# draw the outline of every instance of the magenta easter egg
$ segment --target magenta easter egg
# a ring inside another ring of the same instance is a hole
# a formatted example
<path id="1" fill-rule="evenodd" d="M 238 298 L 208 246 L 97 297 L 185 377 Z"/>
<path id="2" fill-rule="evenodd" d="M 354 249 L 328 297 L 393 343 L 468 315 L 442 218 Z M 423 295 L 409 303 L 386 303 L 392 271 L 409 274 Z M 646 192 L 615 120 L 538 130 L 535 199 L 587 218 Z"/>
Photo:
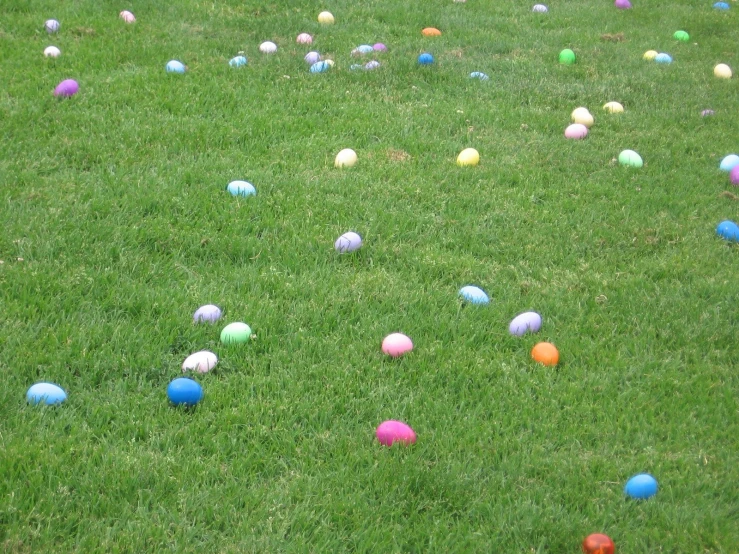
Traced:
<path id="1" fill-rule="evenodd" d="M 393 357 L 398 357 L 412 350 L 413 348 L 413 343 L 409 337 L 400 333 L 394 333 L 386 336 L 382 343 L 382 351 L 386 354 Z"/>
<path id="2" fill-rule="evenodd" d="M 628 0 L 615 0 L 614 4 L 616 8 L 621 9 L 629 9 L 632 7 L 630 1 Z"/>
<path id="3" fill-rule="evenodd" d="M 564 134 L 566 138 L 571 139 L 579 140 L 585 138 L 588 134 L 588 130 L 586 126 L 578 123 L 574 123 L 567 127 Z"/>
<path id="4" fill-rule="evenodd" d="M 61 82 L 54 90 L 54 96 L 61 97 L 68 97 L 72 96 L 77 93 L 79 89 L 79 85 L 74 79 L 68 79 Z"/>
<path id="5" fill-rule="evenodd" d="M 731 170 L 729 175 L 731 184 L 736 185 L 734 186 L 739 186 L 739 164 L 734 167 Z"/>
<path id="6" fill-rule="evenodd" d="M 416 441 L 416 435 L 412 428 L 406 424 L 402 422 L 394 420 L 388 420 L 379 425 L 376 430 L 376 436 L 379 442 L 388 447 L 397 442 L 406 445 L 414 444 Z"/>
<path id="7" fill-rule="evenodd" d="M 386 45 L 385 45 L 382 43 L 377 43 L 373 45 L 373 50 L 376 51 L 386 51 L 387 49 Z"/>

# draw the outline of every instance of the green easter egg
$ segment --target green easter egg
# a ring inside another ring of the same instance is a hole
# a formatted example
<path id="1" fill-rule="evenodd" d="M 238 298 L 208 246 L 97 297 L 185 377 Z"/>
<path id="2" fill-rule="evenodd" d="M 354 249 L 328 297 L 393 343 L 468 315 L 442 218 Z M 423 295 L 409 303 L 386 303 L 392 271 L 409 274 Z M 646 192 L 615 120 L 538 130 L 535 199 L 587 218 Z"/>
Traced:
<path id="1" fill-rule="evenodd" d="M 560 52 L 559 57 L 559 63 L 561 64 L 570 65 L 575 63 L 576 57 L 574 52 L 570 49 L 565 49 Z"/>
<path id="2" fill-rule="evenodd" d="M 640 155 L 636 152 L 632 150 L 623 150 L 619 155 L 618 159 L 620 164 L 623 165 L 637 168 L 641 168 L 643 165 L 643 161 Z"/>
<path id="3" fill-rule="evenodd" d="M 690 39 L 689 35 L 686 31 L 679 30 L 674 33 L 673 37 L 674 39 L 686 42 Z"/>
<path id="4" fill-rule="evenodd" d="M 223 329 L 220 336 L 221 342 L 225 344 L 236 343 L 243 343 L 248 341 L 252 332 L 250 328 L 247 324 L 239 322 L 229 324 L 225 327 Z"/>

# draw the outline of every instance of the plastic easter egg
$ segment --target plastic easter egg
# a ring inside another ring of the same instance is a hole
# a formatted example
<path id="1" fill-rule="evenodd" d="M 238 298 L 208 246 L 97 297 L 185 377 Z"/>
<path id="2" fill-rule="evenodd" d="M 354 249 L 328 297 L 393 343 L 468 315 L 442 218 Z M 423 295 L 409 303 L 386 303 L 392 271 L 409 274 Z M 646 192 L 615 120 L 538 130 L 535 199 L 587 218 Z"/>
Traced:
<path id="1" fill-rule="evenodd" d="M 55 58 L 62 54 L 58 47 L 52 46 L 48 46 L 44 51 L 43 53 L 45 57 L 50 57 Z"/>
<path id="2" fill-rule="evenodd" d="M 469 78 L 474 79 L 479 79 L 477 80 L 485 81 L 489 80 L 489 76 L 487 74 L 480 72 L 476 71 L 471 73 L 470 72 Z"/>
<path id="3" fill-rule="evenodd" d="M 185 73 L 186 68 L 184 64 L 179 61 L 175 60 L 170 60 L 166 65 L 166 72 L 171 73 L 181 74 Z"/>
<path id="4" fill-rule="evenodd" d="M 729 9 L 730 5 L 726 2 L 717 2 L 712 6 L 716 9 L 725 11 Z"/>
<path id="5" fill-rule="evenodd" d="M 59 84 L 54 90 L 54 96 L 61 97 L 70 97 L 76 94 L 79 90 L 79 85 L 75 80 L 71 79 L 66 79 Z"/>
<path id="6" fill-rule="evenodd" d="M 182 377 L 177 378 L 170 382 L 167 388 L 167 395 L 170 401 L 175 405 L 193 406 L 200 402 L 204 396 L 202 386 L 192 379 Z"/>
<path id="7" fill-rule="evenodd" d="M 647 499 L 657 494 L 658 486 L 656 479 L 652 475 L 644 473 L 636 475 L 630 478 L 627 482 L 624 489 L 625 494 L 634 499 Z"/>
<path id="8" fill-rule="evenodd" d="M 649 50 L 644 53 L 643 58 L 645 60 L 651 61 L 656 59 L 658 52 L 654 50 Z"/>
<path id="9" fill-rule="evenodd" d="M 218 362 L 218 358 L 213 352 L 207 351 L 201 351 L 192 354 L 186 358 L 182 365 L 183 372 L 190 371 L 195 371 L 199 373 L 206 373 L 215 367 Z"/>
<path id="10" fill-rule="evenodd" d="M 739 155 L 734 154 L 730 154 L 723 158 L 719 165 L 721 171 L 730 172 L 733 168 L 739 164 Z"/>
<path id="11" fill-rule="evenodd" d="M 584 139 L 588 134 L 588 130 L 586 126 L 579 123 L 575 123 L 568 126 L 565 130 L 564 136 L 569 139 L 573 139 L 577 140 Z"/>
<path id="12" fill-rule="evenodd" d="M 64 402 L 67 398 L 66 392 L 56 384 L 43 382 L 32 385 L 28 390 L 26 395 L 27 403 L 36 404 L 42 403 L 48 405 L 55 405 Z"/>
<path id="13" fill-rule="evenodd" d="M 472 148 L 466 148 L 460 152 L 457 158 L 457 164 L 461 167 L 471 166 L 475 166 L 479 163 L 480 159 L 479 153 L 476 149 Z"/>
<path id="14" fill-rule="evenodd" d="M 362 238 L 358 233 L 352 231 L 342 234 L 335 242 L 335 250 L 340 253 L 344 253 L 353 252 L 359 249 L 362 245 Z"/>
<path id="15" fill-rule="evenodd" d="M 368 62 L 364 65 L 364 69 L 367 70 L 372 70 L 376 69 L 380 67 L 380 62 L 376 61 L 377 60 L 373 60 Z"/>
<path id="16" fill-rule="evenodd" d="M 620 103 L 613 101 L 605 104 L 603 107 L 604 110 L 610 113 L 624 113 L 624 107 Z"/>
<path id="17" fill-rule="evenodd" d="M 428 37 L 432 37 L 441 36 L 442 33 L 439 29 L 431 27 L 427 27 L 422 30 L 422 35 Z"/>
<path id="18" fill-rule="evenodd" d="M 318 21 L 322 24 L 332 24 L 336 21 L 334 17 L 331 13 L 327 11 L 324 11 L 318 14 Z"/>
<path id="19" fill-rule="evenodd" d="M 45 22 L 44 26 L 46 31 L 50 34 L 58 32 L 60 25 L 59 21 L 58 21 L 54 19 L 50 19 L 46 21 Z"/>
<path id="20" fill-rule="evenodd" d="M 483 290 L 476 286 L 469 285 L 461 288 L 459 292 L 459 296 L 464 300 L 472 304 L 478 305 L 487 304 L 489 303 L 489 297 Z"/>
<path id="21" fill-rule="evenodd" d="M 310 70 L 311 73 L 321 73 L 326 72 L 333 66 L 327 62 L 329 61 L 318 61 L 311 65 Z"/>
<path id="22" fill-rule="evenodd" d="M 361 64 L 353 64 L 351 65 L 350 66 L 350 70 L 354 71 L 364 69 L 364 66 Z"/>
<path id="23" fill-rule="evenodd" d="M 364 44 L 357 47 L 356 50 L 359 54 L 368 54 L 374 52 L 373 46 Z"/>
<path id="24" fill-rule="evenodd" d="M 574 123 L 578 123 L 583 125 L 589 128 L 594 124 L 594 118 L 590 112 L 583 113 L 579 111 L 572 119 Z"/>
<path id="25" fill-rule="evenodd" d="M 387 51 L 387 48 L 385 44 L 381 43 L 375 43 L 373 46 L 373 50 L 377 52 L 382 52 Z"/>
<path id="26" fill-rule="evenodd" d="M 318 52 L 312 51 L 308 53 L 307 53 L 305 57 L 304 58 L 305 62 L 311 65 L 316 63 L 316 62 L 320 61 L 320 55 Z"/>
<path id="27" fill-rule="evenodd" d="M 227 186 L 227 190 L 231 195 L 236 196 L 244 196 L 244 197 L 256 195 L 256 190 L 254 186 L 250 183 L 242 180 L 237 180 L 230 182 Z"/>
<path id="28" fill-rule="evenodd" d="M 300 33 L 296 38 L 296 43 L 299 44 L 303 44 L 308 45 L 312 44 L 313 38 L 310 34 L 306 33 Z"/>
<path id="29" fill-rule="evenodd" d="M 382 351 L 386 354 L 392 357 L 399 357 L 413 350 L 413 343 L 409 337 L 400 333 L 393 333 L 384 338 L 382 345 Z"/>
<path id="30" fill-rule="evenodd" d="M 540 342 L 534 346 L 531 352 L 531 356 L 535 361 L 547 366 L 556 366 L 559 361 L 559 353 L 556 347 L 552 344 L 548 342 Z"/>
<path id="31" fill-rule="evenodd" d="M 137 20 L 136 19 L 133 13 L 127 10 L 124 10 L 120 12 L 119 16 L 124 22 L 129 24 L 133 23 Z"/>
<path id="32" fill-rule="evenodd" d="M 418 59 L 418 63 L 422 65 L 429 65 L 433 63 L 434 61 L 434 57 L 429 53 L 423 53 L 419 55 Z"/>
<path id="33" fill-rule="evenodd" d="M 328 58 L 325 62 L 329 68 L 333 68 L 335 63 L 333 60 L 329 59 Z"/>
<path id="34" fill-rule="evenodd" d="M 739 225 L 732 221 L 727 220 L 720 222 L 717 227 L 716 231 L 718 235 L 722 238 L 726 240 L 733 241 L 739 241 Z"/>
<path id="35" fill-rule="evenodd" d="M 234 67 L 239 67 L 243 66 L 247 64 L 247 59 L 244 55 L 240 55 L 233 58 L 229 61 L 229 66 Z"/>
<path id="36" fill-rule="evenodd" d="M 542 323 L 542 319 L 541 315 L 535 312 L 525 312 L 518 315 L 509 323 L 509 333 L 515 336 L 522 336 L 528 332 L 535 333 L 540 330 Z"/>
<path id="37" fill-rule="evenodd" d="M 686 42 L 690 40 L 689 34 L 685 31 L 679 30 L 680 31 L 676 31 L 673 35 L 673 39 L 681 41 Z"/>
<path id="38" fill-rule="evenodd" d="M 655 62 L 662 64 L 669 64 L 673 62 L 672 58 L 669 54 L 663 53 L 659 53 L 654 59 Z"/>
<path id="39" fill-rule="evenodd" d="M 356 163 L 358 159 L 356 152 L 350 148 L 346 148 L 341 150 L 335 157 L 335 167 L 340 168 L 349 167 L 353 167 Z"/>
<path id="40" fill-rule="evenodd" d="M 629 0 L 615 0 L 614 2 L 614 6 L 619 9 L 625 10 L 626 9 L 630 9 L 632 6 Z"/>
<path id="41" fill-rule="evenodd" d="M 264 41 L 266 42 L 261 43 L 259 47 L 260 52 L 265 53 L 275 53 L 277 50 L 277 46 L 274 42 L 268 41 Z"/>
<path id="42" fill-rule="evenodd" d="M 715 115 L 715 114 L 714 110 L 710 109 L 706 109 L 702 111 L 701 114 L 702 117 L 706 117 Z"/>
<path id="43" fill-rule="evenodd" d="M 549 8 L 545 5 L 541 4 L 537 4 L 533 6 L 532 11 L 532 12 L 537 13 L 547 13 Z"/>
<path id="44" fill-rule="evenodd" d="M 632 150 L 624 150 L 618 155 L 618 160 L 621 165 L 638 168 L 641 168 L 643 165 L 643 161 L 640 155 L 636 152 Z"/>
<path id="45" fill-rule="evenodd" d="M 573 50 L 569 49 L 565 49 L 560 52 L 559 57 L 559 63 L 565 65 L 569 65 L 574 64 L 576 60 L 576 56 Z"/>
<path id="46" fill-rule="evenodd" d="M 222 315 L 221 309 L 217 306 L 211 304 L 207 304 L 200 307 L 196 310 L 193 316 L 194 323 L 213 323 L 219 320 Z"/>
<path id="47" fill-rule="evenodd" d="M 399 443 L 407 446 L 416 443 L 416 435 L 412 428 L 406 424 L 402 422 L 394 420 L 389 420 L 380 424 L 376 430 L 376 436 L 379 442 L 385 446 L 391 446 L 395 443 Z"/>
<path id="48" fill-rule="evenodd" d="M 588 536 L 583 540 L 582 549 L 584 554 L 615 554 L 615 543 L 606 535 L 598 533 L 595 533 Z"/>
<path id="49" fill-rule="evenodd" d="M 246 324 L 242 322 L 235 322 L 229 324 L 224 327 L 220 335 L 221 342 L 225 344 L 236 343 L 244 343 L 248 341 L 252 333 L 251 328 Z"/>
<path id="50" fill-rule="evenodd" d="M 727 65 L 722 63 L 715 66 L 714 71 L 714 75 L 719 78 L 728 79 L 732 78 L 732 69 Z"/>
<path id="51" fill-rule="evenodd" d="M 729 175 L 730 183 L 735 186 L 739 186 L 739 164 L 736 164 L 731 170 Z"/>

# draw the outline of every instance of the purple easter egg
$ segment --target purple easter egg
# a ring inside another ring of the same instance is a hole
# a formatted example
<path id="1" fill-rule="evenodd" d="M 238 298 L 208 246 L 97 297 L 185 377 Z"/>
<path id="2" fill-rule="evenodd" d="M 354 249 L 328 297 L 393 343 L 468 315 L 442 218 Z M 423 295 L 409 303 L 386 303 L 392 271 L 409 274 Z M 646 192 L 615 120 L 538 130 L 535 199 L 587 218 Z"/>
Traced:
<path id="1" fill-rule="evenodd" d="M 204 322 L 213 323 L 217 321 L 221 318 L 222 314 L 221 309 L 217 306 L 210 304 L 199 307 L 194 314 L 193 318 L 195 323 L 199 323 Z"/>
<path id="2" fill-rule="evenodd" d="M 730 172 L 730 181 L 733 185 L 738 186 L 739 186 L 739 165 L 738 163 Z"/>
<path id="3" fill-rule="evenodd" d="M 712 116 L 715 114 L 714 110 L 708 109 L 706 109 L 701 112 L 701 116 L 703 117 Z"/>
<path id="4" fill-rule="evenodd" d="M 79 89 L 79 85 L 74 79 L 68 79 L 61 82 L 54 90 L 54 95 L 58 97 L 60 96 L 64 97 L 68 97 L 72 96 L 77 93 Z"/>
<path id="5" fill-rule="evenodd" d="M 386 51 L 387 49 L 387 47 L 382 43 L 377 43 L 373 45 L 373 50 L 376 51 Z"/>
<path id="6" fill-rule="evenodd" d="M 621 9 L 630 9 L 632 6 L 629 0 L 615 0 L 614 4 L 616 8 Z"/>

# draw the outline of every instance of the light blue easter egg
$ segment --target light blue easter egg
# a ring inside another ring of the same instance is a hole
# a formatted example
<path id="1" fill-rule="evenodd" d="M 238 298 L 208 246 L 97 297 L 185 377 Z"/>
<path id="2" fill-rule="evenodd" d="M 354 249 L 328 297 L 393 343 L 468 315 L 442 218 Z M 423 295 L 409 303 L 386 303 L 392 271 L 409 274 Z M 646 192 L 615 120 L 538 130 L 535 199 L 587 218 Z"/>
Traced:
<path id="1" fill-rule="evenodd" d="M 655 58 L 655 62 L 663 64 L 670 64 L 672 61 L 672 57 L 669 55 L 665 53 L 659 53 Z"/>
<path id="2" fill-rule="evenodd" d="M 311 65 L 310 70 L 311 73 L 320 73 L 325 72 L 329 70 L 331 66 L 327 61 L 319 61 Z"/>
<path id="3" fill-rule="evenodd" d="M 418 58 L 418 63 L 422 65 L 428 65 L 433 63 L 434 61 L 434 57 L 429 53 L 422 53 Z"/>
<path id="4" fill-rule="evenodd" d="M 482 81 L 486 81 L 489 80 L 489 76 L 484 73 L 475 71 L 477 72 L 474 72 L 470 73 L 469 78 L 474 79 L 478 79 Z"/>
<path id="5" fill-rule="evenodd" d="M 728 3 L 724 2 L 717 2 L 712 6 L 716 9 L 723 10 L 727 10 L 731 7 Z"/>
<path id="6" fill-rule="evenodd" d="M 735 154 L 730 154 L 723 158 L 720 164 L 720 168 L 722 171 L 729 172 L 737 165 L 739 165 L 739 156 Z"/>
<path id="7" fill-rule="evenodd" d="M 232 67 L 239 67 L 243 66 L 247 64 L 247 58 L 244 56 L 240 55 L 233 58 L 229 61 L 229 65 Z"/>
<path id="8" fill-rule="evenodd" d="M 251 184 L 245 181 L 240 180 L 236 180 L 229 183 L 226 190 L 234 196 L 249 196 L 256 195 L 256 191 L 255 187 Z"/>
<path id="9" fill-rule="evenodd" d="M 354 70 L 352 71 L 364 69 L 364 66 L 361 64 L 353 64 L 350 66 L 350 70 Z"/>
<path id="10" fill-rule="evenodd" d="M 466 286 L 460 289 L 459 294 L 464 300 L 473 304 L 489 304 L 489 297 L 483 290 L 478 287 L 474 286 Z"/>
<path id="11" fill-rule="evenodd" d="M 734 222 L 729 220 L 725 220 L 720 223 L 717 227 L 716 231 L 718 235 L 722 238 L 726 240 L 732 241 L 739 242 L 739 226 Z"/>
<path id="12" fill-rule="evenodd" d="M 630 478 L 626 483 L 624 491 L 630 497 L 636 499 L 647 499 L 657 494 L 658 486 L 656 479 L 652 476 L 648 474 L 639 474 Z"/>
<path id="13" fill-rule="evenodd" d="M 166 68 L 167 73 L 178 73 L 180 74 L 185 73 L 185 65 L 180 62 L 176 60 L 172 60 L 167 63 Z"/>
<path id="14" fill-rule="evenodd" d="M 376 69 L 380 67 L 380 63 L 376 60 L 372 60 L 372 61 L 367 62 L 364 67 L 365 70 L 372 70 Z"/>
<path id="15" fill-rule="evenodd" d="M 67 396 L 66 392 L 60 386 L 50 383 L 42 382 L 35 384 L 28 389 L 26 397 L 28 402 L 34 404 L 44 403 L 48 405 L 60 404 L 66 400 Z"/>
<path id="16" fill-rule="evenodd" d="M 362 54 L 366 54 L 370 53 L 374 51 L 373 46 L 364 44 L 359 46 L 358 45 L 357 50 Z"/>

